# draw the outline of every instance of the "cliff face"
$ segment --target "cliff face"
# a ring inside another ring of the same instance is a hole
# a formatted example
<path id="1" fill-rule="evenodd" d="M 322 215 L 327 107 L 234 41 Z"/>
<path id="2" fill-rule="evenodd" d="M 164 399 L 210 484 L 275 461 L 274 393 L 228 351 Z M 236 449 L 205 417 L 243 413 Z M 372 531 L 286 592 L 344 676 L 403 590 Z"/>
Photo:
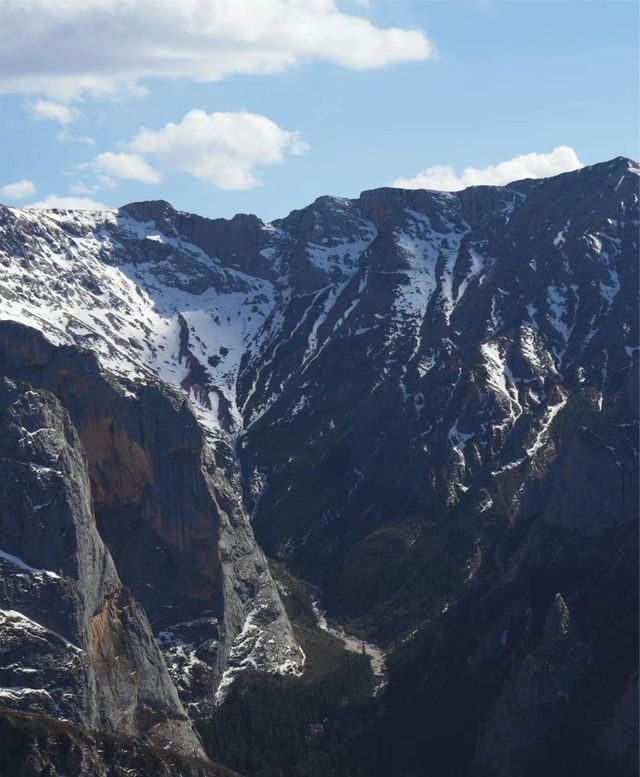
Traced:
<path id="1" fill-rule="evenodd" d="M 0 646 L 3 680 L 2 702 L 6 705 L 57 715 L 83 725 L 145 737 L 160 745 L 170 744 L 186 753 L 202 754 L 202 749 L 183 708 L 152 635 L 146 616 L 122 585 L 111 558 L 97 532 L 92 509 L 89 476 L 80 440 L 67 412 L 53 394 L 29 384 L 4 378 L 0 389 L 1 475 L 4 486 L 0 499 L 0 530 L 2 577 Z"/>
<path id="2" fill-rule="evenodd" d="M 230 680 L 245 666 L 297 673 L 303 660 L 261 551 L 257 548 L 237 494 L 230 447 L 207 448 L 204 434 L 183 398 L 158 384 L 143 386 L 134 394 L 103 374 L 93 354 L 72 348 L 49 347 L 37 332 L 7 322 L 0 331 L 0 356 L 4 371 L 32 385 L 55 392 L 67 409 L 83 445 L 89 479 L 84 497 L 93 501 L 98 531 L 110 549 L 121 578 L 145 610 L 168 661 L 170 673 L 195 715 L 211 708 L 217 690 L 221 698 Z M 104 634 L 112 612 L 108 607 L 92 625 L 96 635 Z M 117 649 L 106 636 L 106 650 L 97 652 L 106 666 Z"/>

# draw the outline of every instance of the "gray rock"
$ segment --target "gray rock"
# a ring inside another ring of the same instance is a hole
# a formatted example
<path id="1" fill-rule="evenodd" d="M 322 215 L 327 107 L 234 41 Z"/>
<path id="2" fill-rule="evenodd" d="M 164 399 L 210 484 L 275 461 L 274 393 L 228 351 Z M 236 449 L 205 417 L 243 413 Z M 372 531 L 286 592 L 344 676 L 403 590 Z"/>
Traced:
<path id="1" fill-rule="evenodd" d="M 82 725 L 144 737 L 162 746 L 170 743 L 181 752 L 202 754 L 202 748 L 181 705 L 144 614 L 121 584 L 111 558 L 96 530 L 87 464 L 81 442 L 66 410 L 52 393 L 3 378 L 0 391 L 1 475 L 4 486 L 0 500 L 0 546 L 2 550 L 2 569 L 0 658 L 4 687 L 1 694 L 3 704 L 59 715 Z"/>

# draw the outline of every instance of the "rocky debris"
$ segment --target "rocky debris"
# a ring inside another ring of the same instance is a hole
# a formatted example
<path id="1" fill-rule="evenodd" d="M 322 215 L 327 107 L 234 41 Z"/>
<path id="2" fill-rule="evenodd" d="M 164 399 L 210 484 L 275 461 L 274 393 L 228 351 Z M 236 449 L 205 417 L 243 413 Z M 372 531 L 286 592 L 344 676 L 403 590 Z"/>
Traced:
<path id="1" fill-rule="evenodd" d="M 374 684 L 373 692 L 376 697 L 383 691 L 387 683 L 388 675 L 385 659 L 385 653 L 378 646 L 347 633 L 338 625 L 329 623 L 317 600 L 312 600 L 311 606 L 318 628 L 336 638 L 347 651 L 361 655 L 366 655 L 370 660 Z"/>

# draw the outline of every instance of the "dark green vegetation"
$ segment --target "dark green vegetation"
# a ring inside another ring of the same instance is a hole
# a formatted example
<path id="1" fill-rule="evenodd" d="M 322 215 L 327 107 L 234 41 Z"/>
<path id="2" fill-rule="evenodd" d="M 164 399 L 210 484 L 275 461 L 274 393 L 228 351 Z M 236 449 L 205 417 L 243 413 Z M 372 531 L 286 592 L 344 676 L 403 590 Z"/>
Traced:
<path id="1" fill-rule="evenodd" d="M 212 720 L 201 722 L 198 727 L 206 749 L 211 758 L 222 762 L 250 777 L 365 777 L 348 743 L 374 720 L 373 680 L 369 658 L 347 652 L 336 638 L 318 628 L 310 605 L 314 592 L 312 587 L 288 574 L 280 564 L 271 563 L 272 573 L 279 584 L 296 635 L 306 655 L 306 670 L 301 679 L 275 677 L 257 673 L 246 673 L 235 682 L 225 703 L 217 709 Z"/>
<path id="2" fill-rule="evenodd" d="M 568 531 L 529 520 L 521 522 L 507 537 L 485 547 L 476 577 L 444 613 L 434 611 L 414 636 L 388 652 L 389 685 L 379 699 L 371 699 L 371 676 L 367 658 L 345 652 L 333 637 L 317 629 L 309 604 L 314 589 L 272 564 L 297 635 L 307 655 L 307 672 L 301 681 L 249 675 L 237 683 L 213 720 L 199 726 L 208 754 L 250 777 L 411 777 L 491 776 L 511 758 L 508 746 L 503 761 L 493 764 L 483 756 L 486 738 L 495 730 L 518 751 L 525 742 L 532 754 L 524 759 L 522 774 L 527 777 L 568 775 L 630 777 L 638 772 L 631 744 L 638 728 L 634 697 L 637 680 L 637 538 L 634 526 L 625 526 L 596 539 L 585 540 Z M 515 693 L 522 713 L 514 716 L 509 708 Z M 540 718 L 552 720 L 553 726 L 541 725 Z"/>
<path id="3" fill-rule="evenodd" d="M 349 744 L 367 776 L 382 775 L 492 776 L 505 761 L 494 763 L 494 770 L 477 758 L 485 746 L 487 731 L 496 733 L 516 750 L 525 742 L 532 754 L 524 760 L 522 773 L 528 777 L 569 775 L 630 777 L 638 773 L 637 742 L 638 552 L 635 526 L 612 532 L 605 538 L 586 542 L 565 531 L 543 527 L 521 527 L 521 543 L 499 549 L 509 572 L 510 583 L 498 581 L 497 568 L 467 593 L 454 608 L 389 655 L 390 684 L 384 697 L 385 714 Z M 510 625 L 487 651 L 483 631 L 493 631 L 493 622 L 506 610 Z M 571 612 L 570 623 L 558 617 L 558 589 Z M 521 715 L 513 715 L 512 698 L 518 698 Z M 554 724 L 541 727 L 541 718 Z M 518 610 L 531 614 L 519 619 Z M 547 733 L 535 735 L 537 726 Z"/>
<path id="4" fill-rule="evenodd" d="M 334 661 L 332 670 L 322 677 L 297 680 L 276 678 L 257 674 L 245 675 L 234 684 L 227 700 L 216 712 L 213 720 L 199 724 L 199 730 L 209 756 L 228 764 L 249 777 L 359 777 L 363 774 L 347 747 L 348 740 L 370 720 L 372 715 L 372 679 L 368 658 L 344 653 Z"/>
<path id="5" fill-rule="evenodd" d="M 199 725 L 200 732 L 209 755 L 252 777 L 327 777 L 360 777 L 362 773 L 344 744 L 371 716 L 370 700 L 371 674 L 367 659 L 353 655 L 341 657 L 330 674 L 314 680 L 284 680 L 256 675 L 244 677 L 235 684 L 225 704 L 217 710 L 213 720 Z"/>

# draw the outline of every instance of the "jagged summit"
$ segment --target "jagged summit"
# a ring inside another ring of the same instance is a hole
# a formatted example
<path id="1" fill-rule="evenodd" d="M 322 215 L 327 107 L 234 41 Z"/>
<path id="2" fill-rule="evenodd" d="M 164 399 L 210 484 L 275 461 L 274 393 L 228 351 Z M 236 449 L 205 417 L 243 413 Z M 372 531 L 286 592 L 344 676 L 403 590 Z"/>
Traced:
<path id="1" fill-rule="evenodd" d="M 301 209 L 292 211 L 288 216 L 275 219 L 272 224 L 285 222 L 295 214 L 299 214 L 312 209 L 343 209 L 350 210 L 359 206 L 362 202 L 373 198 L 377 199 L 387 197 L 411 197 L 411 194 L 401 195 L 397 192 L 428 192 L 441 194 L 447 197 L 459 197 L 462 193 L 428 189 L 405 189 L 387 186 L 364 190 L 355 199 L 333 195 L 321 195 L 311 204 Z M 632 159 L 624 156 L 618 156 L 606 161 L 596 163 L 580 168 L 587 174 L 609 174 L 614 171 L 637 173 L 640 168 L 640 164 Z M 166 209 L 176 212 L 171 204 L 163 200 L 132 202 L 121 207 L 120 210 L 126 211 L 140 220 L 146 220 L 145 215 L 152 221 L 154 211 Z M 550 179 L 539 179 L 527 178 L 515 180 L 502 186 L 494 185 L 486 186 L 480 185 L 470 186 L 460 191 L 490 189 L 519 188 L 523 184 L 536 185 Z M 208 218 L 207 221 L 226 222 L 236 219 L 246 219 L 264 224 L 259 218 L 250 214 L 237 214 L 230 219 L 218 218 Z M 572 176 L 578 171 L 558 174 L 552 177 Z M 195 214 L 181 212 L 185 216 L 194 216 Z"/>
<path id="2" fill-rule="evenodd" d="M 154 220 L 157 216 L 161 221 L 163 216 L 171 213 L 189 217 L 194 216 L 207 221 L 226 222 L 236 219 L 246 219 L 265 224 L 260 218 L 252 214 L 239 213 L 230 218 L 216 217 L 205 217 L 177 209 L 169 202 L 163 199 L 135 201 L 110 210 L 120 210 L 128 213 L 138 220 Z M 389 191 L 424 191 L 437 192 L 447 196 L 456 196 L 460 193 L 428 189 L 415 189 L 410 190 L 387 186 L 364 190 L 355 199 L 334 195 L 320 195 L 308 208 L 319 206 L 331 207 L 336 205 L 348 207 L 358 203 L 363 197 L 367 197 L 374 193 L 383 193 Z M 579 168 L 584 171 L 606 171 L 619 170 L 623 172 L 637 172 L 640 168 L 640 163 L 628 157 L 618 156 L 608 160 Z M 528 178 L 515 180 L 502 186 L 487 186 L 478 185 L 467 187 L 467 189 L 499 188 L 512 187 L 527 181 L 537 181 L 541 182 L 549 179 L 536 179 Z M 57 213 L 69 212 L 69 209 L 52 208 L 45 210 Z M 552 177 L 570 176 L 580 171 L 565 172 Z M 273 221 L 282 221 L 288 217 L 281 217 Z M 0 207 L 11 208 L 7 205 L 0 203 Z M 289 215 L 300 212 L 294 209 Z"/>
<path id="3" fill-rule="evenodd" d="M 387 188 L 365 191 L 355 200 L 323 196 L 310 205 L 268 225 L 251 215 L 238 215 L 231 219 L 209 219 L 177 211 L 164 200 L 133 203 L 109 212 L 38 212 L 6 209 L 2 223 L 8 253 L 14 250 L 38 272 L 45 272 L 38 299 L 20 301 L 30 289 L 21 287 L 19 274 L 5 278 L 16 296 L 7 303 L 7 314 L 14 310 L 18 320 L 32 321 L 28 308 L 55 342 L 77 342 L 93 346 L 112 370 L 131 376 L 154 375 L 188 390 L 213 427 L 220 426 L 216 408 L 221 405 L 232 426 L 242 426 L 236 388 L 242 359 L 250 359 L 273 323 L 272 313 L 293 298 L 330 285 L 343 284 L 370 265 L 388 273 L 395 267 L 411 270 L 418 289 L 433 287 L 447 311 L 456 306 L 465 285 L 464 263 L 469 279 L 480 254 L 467 252 L 472 232 L 536 208 L 556 208 L 553 197 L 563 198 L 564 221 L 555 228 L 554 240 L 571 221 L 571 213 L 591 209 L 594 197 L 602 199 L 594 187 L 609 186 L 624 197 L 635 189 L 632 161 L 619 158 L 575 172 L 537 182 L 535 187 L 473 187 L 457 194 Z M 440 240 L 452 258 L 439 267 L 415 261 L 416 251 L 437 250 Z M 569 202 L 564 190 L 584 188 L 588 197 Z M 47 250 L 35 261 L 39 246 L 55 241 L 59 254 Z M 113 329 L 112 316 L 120 317 L 128 335 Z M 32 232 L 24 247 L 19 247 L 21 230 Z M 50 271 L 60 267 L 54 285 Z M 177 349 L 181 337 L 193 340 Z M 557 221 L 557 212 L 547 216 Z"/>

